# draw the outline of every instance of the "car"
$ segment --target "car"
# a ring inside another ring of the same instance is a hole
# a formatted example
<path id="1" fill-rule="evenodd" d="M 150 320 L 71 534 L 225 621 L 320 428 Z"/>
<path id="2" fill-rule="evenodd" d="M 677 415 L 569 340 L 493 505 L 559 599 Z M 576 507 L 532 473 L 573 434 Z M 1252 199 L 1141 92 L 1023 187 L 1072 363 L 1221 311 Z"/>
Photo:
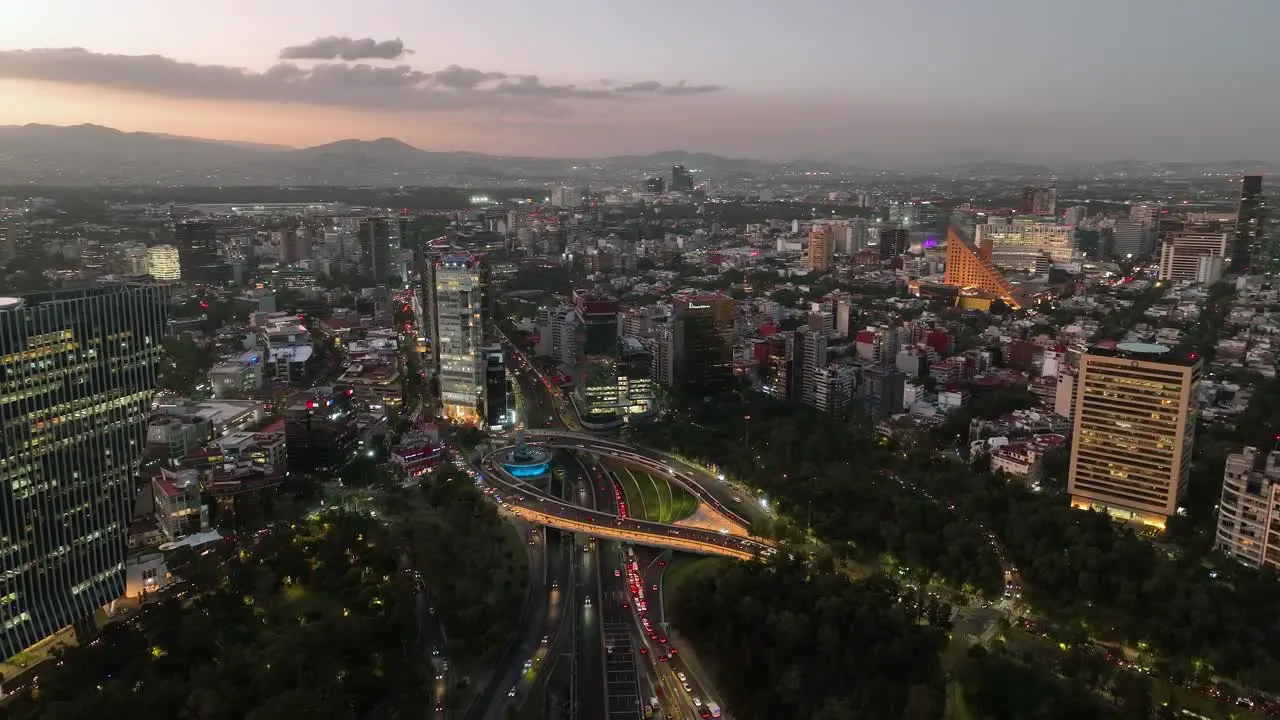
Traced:
<path id="1" fill-rule="evenodd" d="M 669 658 L 668 657 L 667 655 L 660 655 L 657 659 L 661 662 L 667 662 Z"/>
<path id="2" fill-rule="evenodd" d="M 682 672 L 678 672 L 677 675 L 678 679 L 683 683 L 687 683 L 687 679 L 686 675 Z"/>
<path id="3" fill-rule="evenodd" d="M 648 648 L 642 646 L 639 650 L 640 654 L 645 655 L 647 655 L 649 652 Z"/>
<path id="4" fill-rule="evenodd" d="M 544 645 L 548 645 L 549 640 L 549 636 L 544 635 L 541 640 L 541 645 L 546 646 Z"/>
<path id="5" fill-rule="evenodd" d="M 705 708 L 701 708 L 699 712 L 700 718 L 707 719 L 711 718 L 711 714 L 710 710 L 704 707 Z"/>
<path id="6" fill-rule="evenodd" d="M 659 587 L 657 584 L 653 584 L 651 588 L 653 592 L 657 592 L 659 591 Z"/>
<path id="7" fill-rule="evenodd" d="M 509 690 L 508 695 L 508 697 L 515 697 L 517 693 L 518 687 L 519 686 L 514 686 Z"/>
<path id="8" fill-rule="evenodd" d="M 621 577 L 621 571 L 615 568 L 614 572 L 614 576 L 617 577 Z"/>
<path id="9" fill-rule="evenodd" d="M 668 643 L 668 639 L 664 636 L 659 636 L 658 641 L 663 644 L 664 644 Z"/>
<path id="10" fill-rule="evenodd" d="M 589 607 L 592 603 L 592 601 L 590 595 L 586 595 L 585 598 L 584 604 Z"/>
<path id="11" fill-rule="evenodd" d="M 702 707 L 702 703 L 701 699 L 697 697 L 693 697 L 692 699 L 694 706 L 699 708 Z"/>
<path id="12" fill-rule="evenodd" d="M 686 682 L 681 684 L 683 688 L 686 693 L 691 693 L 692 691 L 692 687 Z"/>
<path id="13" fill-rule="evenodd" d="M 674 646 L 669 646 L 668 651 L 669 651 L 669 655 L 673 656 L 677 654 L 677 648 Z"/>

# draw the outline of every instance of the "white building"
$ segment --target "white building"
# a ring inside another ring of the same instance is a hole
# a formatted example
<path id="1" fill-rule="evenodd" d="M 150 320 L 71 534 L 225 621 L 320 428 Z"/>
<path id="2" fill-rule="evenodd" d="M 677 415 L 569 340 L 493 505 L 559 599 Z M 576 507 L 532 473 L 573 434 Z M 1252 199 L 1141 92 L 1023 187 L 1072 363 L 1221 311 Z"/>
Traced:
<path id="1" fill-rule="evenodd" d="M 1175 233 L 1166 238 L 1161 246 L 1159 272 L 1159 279 L 1168 282 L 1185 282 L 1211 284 L 1222 278 L 1223 262 L 1231 242 L 1232 233 Z"/>
<path id="2" fill-rule="evenodd" d="M 1256 447 L 1245 447 L 1241 452 L 1230 455 L 1226 460 L 1215 543 L 1216 548 L 1253 567 L 1268 566 L 1280 570 L 1280 469 L 1280 452 L 1272 451 L 1264 456 Z"/>

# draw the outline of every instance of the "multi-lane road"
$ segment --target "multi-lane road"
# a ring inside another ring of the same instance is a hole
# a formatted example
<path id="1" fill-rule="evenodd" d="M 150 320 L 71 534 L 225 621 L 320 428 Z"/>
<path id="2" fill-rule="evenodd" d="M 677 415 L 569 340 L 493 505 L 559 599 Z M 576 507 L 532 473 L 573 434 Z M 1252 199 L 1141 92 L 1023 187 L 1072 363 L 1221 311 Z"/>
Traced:
<path id="1" fill-rule="evenodd" d="M 547 645 L 544 654 L 552 663 L 572 652 L 571 717 L 575 720 L 635 720 L 651 717 L 691 720 L 722 716 L 710 688 L 701 683 L 667 636 L 661 593 L 662 573 L 670 554 L 644 550 L 645 546 L 748 559 L 777 551 L 769 540 L 749 536 L 748 529 L 766 513 L 757 503 L 744 501 L 735 490 L 704 469 L 665 454 L 562 428 L 566 408 L 537 371 L 518 357 L 512 365 L 519 388 L 521 413 L 528 441 L 560 452 L 564 495 L 533 486 L 506 473 L 500 464 L 506 448 L 489 453 L 479 463 L 481 475 L 504 510 L 529 522 L 561 529 L 567 553 L 568 580 L 546 604 Z M 606 457 L 637 466 L 684 488 L 726 522 L 720 531 L 637 520 L 619 514 L 618 493 L 597 461 Z M 525 691 L 532 695 L 537 679 L 529 687 L 513 686 L 507 703 L 495 704 L 495 711 L 507 704 L 519 705 Z M 557 604 L 565 619 L 556 623 Z M 556 563 L 548 559 L 549 577 Z"/>

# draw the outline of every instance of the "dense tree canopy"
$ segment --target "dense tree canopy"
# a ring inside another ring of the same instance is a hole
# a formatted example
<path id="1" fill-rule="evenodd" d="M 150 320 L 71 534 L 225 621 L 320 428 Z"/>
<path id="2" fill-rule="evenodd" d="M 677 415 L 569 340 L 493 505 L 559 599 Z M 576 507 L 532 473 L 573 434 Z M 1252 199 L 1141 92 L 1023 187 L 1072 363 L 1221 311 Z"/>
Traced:
<path id="1" fill-rule="evenodd" d="M 801 562 L 785 560 L 771 565 L 731 563 L 724 561 L 702 564 L 682 583 L 674 583 L 668 602 L 677 629 L 698 648 L 715 648 L 716 686 L 725 696 L 725 703 L 739 719 L 845 720 L 858 717 L 915 719 L 940 717 L 945 700 L 940 654 L 946 636 L 940 629 L 917 625 L 898 605 L 890 586 L 883 582 L 853 582 L 833 572 L 813 573 Z"/>
<path id="2" fill-rule="evenodd" d="M 334 514 L 292 530 L 285 527 L 238 546 L 229 541 L 207 556 L 192 554 L 173 570 L 186 579 L 186 591 L 145 607 L 137 618 L 108 626 L 96 642 L 67 651 L 60 668 L 41 674 L 38 695 L 17 699 L 8 707 L 12 718 L 72 719 L 138 717 L 212 720 L 248 718 L 357 718 L 398 707 L 413 708 L 419 680 L 412 656 L 417 629 L 413 584 L 399 569 L 398 554 L 387 531 L 373 520 L 354 515 Z"/>
<path id="3" fill-rule="evenodd" d="M 1245 568 L 1228 559 L 1185 547 L 1174 551 L 1143 538 L 1104 515 L 1071 509 L 1065 497 L 1048 489 L 1040 494 L 996 475 L 974 471 L 957 459 L 931 452 L 904 453 L 856 421 L 844 425 L 809 410 L 753 396 L 707 402 L 673 422 L 639 430 L 640 440 L 715 464 L 769 495 L 785 515 L 807 526 L 839 557 L 864 561 L 888 557 L 926 577 L 930 575 L 994 595 L 1003 585 L 997 560 L 984 534 L 992 531 L 1020 572 L 1026 597 L 1058 630 L 1148 649 L 1152 659 L 1173 679 L 1212 671 L 1259 689 L 1280 691 L 1280 650 L 1272 640 L 1280 635 L 1280 584 L 1273 574 Z M 749 433 L 749 452 L 742 451 Z"/>

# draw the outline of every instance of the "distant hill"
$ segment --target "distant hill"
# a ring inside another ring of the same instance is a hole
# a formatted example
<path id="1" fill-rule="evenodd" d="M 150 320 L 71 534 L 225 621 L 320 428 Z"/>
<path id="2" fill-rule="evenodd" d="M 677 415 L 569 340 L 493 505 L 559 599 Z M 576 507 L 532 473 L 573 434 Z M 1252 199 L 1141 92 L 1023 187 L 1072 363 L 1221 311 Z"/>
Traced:
<path id="1" fill-rule="evenodd" d="M 526 185 L 537 189 L 549 182 L 588 183 L 610 182 L 629 183 L 649 175 L 669 176 L 671 165 L 681 164 L 702 176 L 725 182 L 738 178 L 816 170 L 863 177 L 881 169 L 908 172 L 933 171 L 1000 177 L 1043 177 L 1075 171 L 1153 174 L 1163 171 L 1191 178 L 1210 166 L 1218 171 L 1267 171 L 1257 166 L 1204 165 L 1126 161 L 1069 167 L 1019 161 L 992 153 L 962 152 L 939 155 L 926 162 L 894 162 L 873 153 L 837 158 L 780 163 L 677 150 L 601 158 L 542 158 L 488 155 L 474 152 L 438 152 L 421 149 L 393 138 L 369 140 L 349 139 L 303 148 L 122 131 L 95 125 L 57 126 L 31 124 L 22 126 L 0 126 L 0 184 L 66 185 L 156 185 L 217 186 L 271 185 L 512 187 Z"/>
<path id="2" fill-rule="evenodd" d="M 470 152 L 437 152 L 420 149 L 391 137 L 371 140 L 346 139 L 306 148 L 222 141 L 140 132 L 125 132 L 97 125 L 57 126 L 31 124 L 22 126 L 0 126 L 0 184 L 88 185 L 139 184 L 201 185 L 469 185 L 484 186 L 522 181 L 536 183 L 592 176 L 599 172 L 669 173 L 670 165 L 682 164 L 713 177 L 757 173 L 775 165 L 756 160 L 726 158 L 709 154 L 674 151 L 649 155 L 591 159 L 507 157 Z"/>

